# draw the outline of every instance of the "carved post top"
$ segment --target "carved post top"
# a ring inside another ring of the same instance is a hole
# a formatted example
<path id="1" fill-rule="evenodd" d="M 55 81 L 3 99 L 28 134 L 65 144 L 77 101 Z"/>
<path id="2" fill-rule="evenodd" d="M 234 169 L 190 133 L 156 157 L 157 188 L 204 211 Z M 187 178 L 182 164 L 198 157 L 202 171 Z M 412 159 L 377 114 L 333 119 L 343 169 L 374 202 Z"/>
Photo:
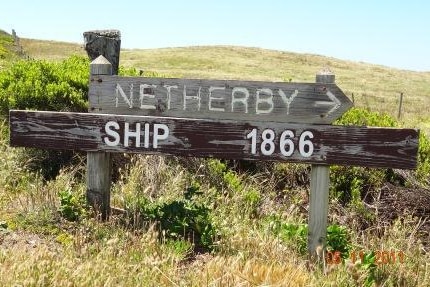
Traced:
<path id="1" fill-rule="evenodd" d="M 103 55 L 99 55 L 97 58 L 92 61 L 90 65 L 90 69 L 91 75 L 112 75 L 112 65 Z"/>

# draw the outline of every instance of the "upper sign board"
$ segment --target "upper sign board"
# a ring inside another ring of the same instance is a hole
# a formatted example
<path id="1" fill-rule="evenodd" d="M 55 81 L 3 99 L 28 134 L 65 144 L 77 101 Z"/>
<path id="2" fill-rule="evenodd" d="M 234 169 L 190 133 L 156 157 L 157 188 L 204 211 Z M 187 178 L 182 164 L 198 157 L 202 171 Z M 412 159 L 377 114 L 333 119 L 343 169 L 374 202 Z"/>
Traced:
<path id="1" fill-rule="evenodd" d="M 89 91 L 89 111 L 95 113 L 167 117 L 173 117 L 224 120 L 271 121 L 289 123 L 330 124 L 352 107 L 352 103 L 335 84 L 313 83 L 291 83 L 277 82 L 210 80 L 159 78 L 104 76 L 96 75 L 91 77 Z"/>

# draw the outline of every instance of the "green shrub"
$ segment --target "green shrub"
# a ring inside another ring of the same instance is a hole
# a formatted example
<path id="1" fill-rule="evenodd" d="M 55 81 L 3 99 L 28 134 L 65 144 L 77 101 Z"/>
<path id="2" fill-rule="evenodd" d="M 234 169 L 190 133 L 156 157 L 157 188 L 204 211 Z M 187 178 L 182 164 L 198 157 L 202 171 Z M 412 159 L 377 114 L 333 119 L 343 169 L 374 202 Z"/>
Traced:
<path id="1" fill-rule="evenodd" d="M 286 242 L 294 244 L 298 252 L 303 255 L 307 253 L 308 231 L 308 225 L 303 223 L 290 223 L 284 222 L 278 215 L 271 215 L 266 220 L 266 224 L 268 224 L 269 229 L 274 235 L 279 236 L 280 239 Z M 335 224 L 327 226 L 326 251 L 339 251 L 342 257 L 346 259 L 349 255 L 349 251 L 351 247 L 350 239 L 350 235 L 346 227 Z"/>
<path id="2" fill-rule="evenodd" d="M 327 226 L 327 250 L 330 251 L 336 251 L 340 252 L 342 258 L 345 259 L 349 257 L 349 252 L 351 248 L 350 237 L 348 231 L 345 227 L 335 224 Z"/>
<path id="3" fill-rule="evenodd" d="M 202 194 L 199 190 L 199 185 L 193 185 L 188 188 L 184 194 L 184 198 L 162 203 L 150 202 L 146 197 L 139 197 L 138 201 L 136 205 L 137 210 L 131 214 L 139 214 L 141 219 L 145 222 L 154 221 L 158 223 L 161 230 L 167 239 L 180 240 L 190 240 L 196 247 L 211 250 L 214 244 L 214 239 L 217 234 L 216 229 L 212 223 L 210 209 L 203 204 L 197 202 L 197 196 Z"/>
<path id="4" fill-rule="evenodd" d="M 365 126 L 388 127 L 398 127 L 399 125 L 397 121 L 388 114 L 383 114 L 376 112 L 372 112 L 366 109 L 358 108 L 352 108 L 344 114 L 338 120 L 333 123 L 336 125 L 344 125 Z"/>
<path id="5" fill-rule="evenodd" d="M 83 57 L 73 56 L 61 62 L 49 62 L 41 60 L 27 61 L 22 60 L 15 63 L 8 69 L 0 72 L 0 114 L 6 118 L 10 109 L 23 109 L 40 110 L 63 111 L 75 111 L 82 112 L 87 110 L 88 90 L 89 61 Z"/>
<path id="6" fill-rule="evenodd" d="M 419 139 L 418 162 L 418 164 L 416 174 L 417 179 L 422 183 L 428 186 L 430 185 L 430 178 L 429 180 L 430 172 L 430 141 L 428 137 L 423 133 L 421 131 Z"/>
<path id="7" fill-rule="evenodd" d="M 65 189 L 58 193 L 60 200 L 60 204 L 59 211 L 62 216 L 66 219 L 70 221 L 76 221 L 80 219 L 86 212 L 86 201 L 84 196 L 75 194 L 69 189 Z"/>

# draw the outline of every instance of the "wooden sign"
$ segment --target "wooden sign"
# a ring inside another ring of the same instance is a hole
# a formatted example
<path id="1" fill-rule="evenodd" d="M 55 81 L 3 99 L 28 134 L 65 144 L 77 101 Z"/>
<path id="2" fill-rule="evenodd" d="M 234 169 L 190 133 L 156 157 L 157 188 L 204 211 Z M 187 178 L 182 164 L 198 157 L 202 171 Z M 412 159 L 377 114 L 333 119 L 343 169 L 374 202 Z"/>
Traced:
<path id="1" fill-rule="evenodd" d="M 352 107 L 352 103 L 335 84 L 313 83 L 298 83 L 242 81 L 202 80 L 108 76 L 94 75 L 90 78 L 89 97 L 89 111 L 95 113 L 134 115 L 147 116 L 211 119 L 222 119 L 285 122 L 323 124 L 330 124 Z"/>
<path id="2" fill-rule="evenodd" d="M 216 121 L 200 119 L 168 118 L 99 114 L 15 111 L 10 111 L 10 145 L 15 146 L 109 152 L 131 152 L 136 153 L 171 154 L 180 156 L 211 157 L 231 159 L 270 160 L 309 163 L 367 166 L 372 167 L 388 167 L 406 169 L 412 169 L 416 167 L 418 143 L 418 131 L 413 129 L 374 128 L 321 125 L 288 124 L 272 122 L 254 122 L 223 120 Z"/>

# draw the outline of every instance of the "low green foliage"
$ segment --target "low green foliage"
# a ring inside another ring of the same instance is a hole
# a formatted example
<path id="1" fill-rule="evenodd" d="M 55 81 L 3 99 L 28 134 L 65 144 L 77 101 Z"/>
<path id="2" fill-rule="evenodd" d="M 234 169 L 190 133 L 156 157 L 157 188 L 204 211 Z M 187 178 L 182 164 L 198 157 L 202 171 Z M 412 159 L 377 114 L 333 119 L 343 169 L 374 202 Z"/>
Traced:
<path id="1" fill-rule="evenodd" d="M 213 248 L 214 240 L 217 232 L 211 221 L 210 209 L 196 200 L 201 193 L 198 186 L 194 185 L 188 188 L 184 194 L 184 198 L 166 202 L 158 203 L 154 202 L 152 203 L 144 197 L 140 197 L 137 206 L 137 212 L 144 222 L 154 221 L 158 223 L 162 232 L 167 238 L 180 240 L 187 239 L 196 245 L 196 247 L 210 250 Z M 132 213 L 137 214 L 136 211 Z"/>
<path id="2" fill-rule="evenodd" d="M 337 251 L 341 253 L 341 257 L 345 259 L 349 257 L 349 252 L 351 248 L 351 237 L 346 227 L 335 224 L 327 226 L 327 251 Z"/>
<path id="3" fill-rule="evenodd" d="M 365 126 L 388 127 L 398 127 L 399 125 L 397 121 L 388 114 L 384 113 L 373 112 L 367 109 L 359 108 L 352 108 L 344 114 L 343 114 L 341 118 L 334 122 L 335 125 L 344 125 Z"/>
<path id="4" fill-rule="evenodd" d="M 377 265 L 375 263 L 376 257 L 375 253 L 373 251 L 365 253 L 361 259 L 360 258 L 361 262 L 360 268 L 366 272 L 366 276 L 364 282 L 364 286 L 368 287 L 373 286 L 376 280 L 376 278 L 375 273 L 377 269 Z"/>
<path id="5" fill-rule="evenodd" d="M 82 216 L 86 214 L 86 202 L 85 197 L 81 195 L 75 194 L 69 189 L 66 189 L 59 192 L 58 194 L 60 201 L 59 211 L 62 216 L 66 219 L 70 221 L 75 221 L 79 220 Z"/>
<path id="6" fill-rule="evenodd" d="M 30 61 L 21 60 L 16 62 L 8 69 L 0 72 L 0 115 L 6 117 L 10 109 L 28 109 L 41 110 L 64 111 L 84 111 L 87 109 L 88 89 L 89 61 L 83 57 L 73 56 L 68 59 L 58 63 L 40 60 Z"/>
<path id="7" fill-rule="evenodd" d="M 417 179 L 422 183 L 428 186 L 430 186 L 430 176 L 429 178 L 430 170 L 430 140 L 428 136 L 423 133 L 420 133 L 419 143 L 418 158 L 418 165 L 417 169 L 416 174 Z"/>
<path id="8" fill-rule="evenodd" d="M 296 246 L 298 252 L 303 255 L 307 253 L 308 229 L 308 225 L 303 223 L 288 223 L 283 220 L 277 215 L 271 215 L 266 220 L 266 224 L 271 232 L 283 240 Z M 349 251 L 351 248 L 351 237 L 346 227 L 335 224 L 327 226 L 326 250 L 331 251 L 339 251 L 344 259 L 349 256 Z"/>

